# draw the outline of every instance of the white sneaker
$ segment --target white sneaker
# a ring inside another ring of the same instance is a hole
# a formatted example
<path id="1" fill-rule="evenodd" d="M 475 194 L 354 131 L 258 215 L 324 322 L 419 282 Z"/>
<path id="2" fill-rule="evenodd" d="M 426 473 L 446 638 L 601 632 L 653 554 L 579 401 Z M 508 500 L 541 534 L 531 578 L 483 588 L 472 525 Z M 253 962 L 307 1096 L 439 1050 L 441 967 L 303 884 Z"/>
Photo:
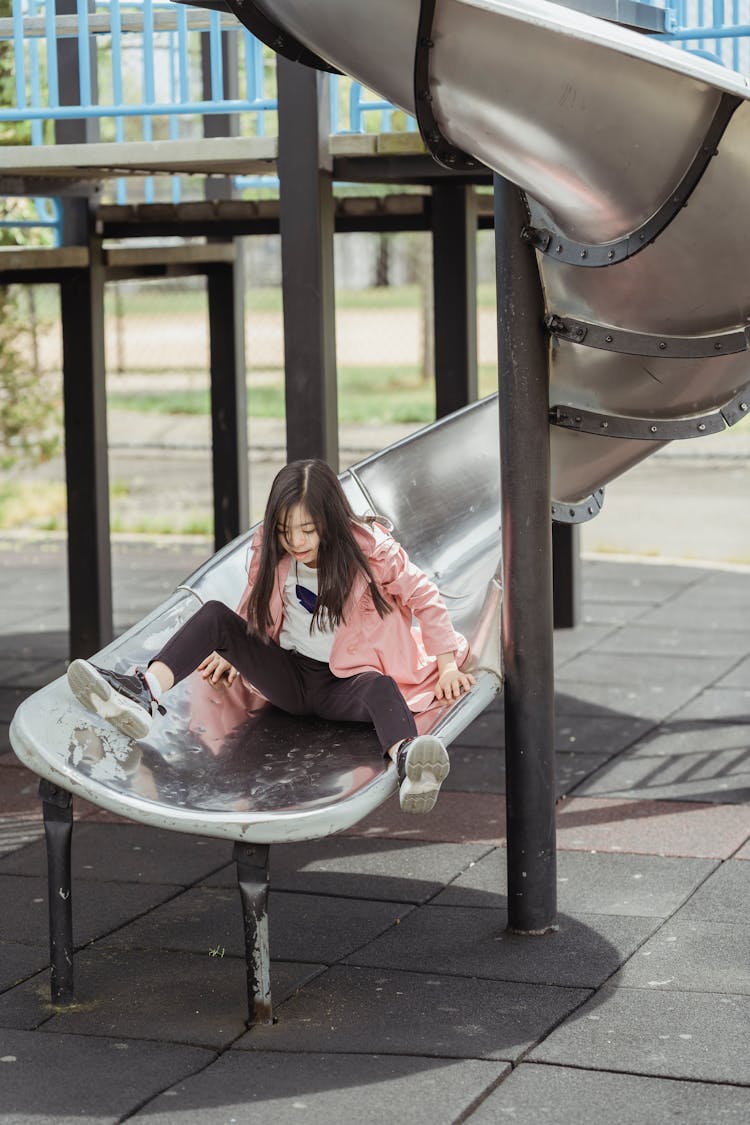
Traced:
<path id="1" fill-rule="evenodd" d="M 440 788 L 450 769 L 449 755 L 439 738 L 429 735 L 423 735 L 404 740 L 397 753 L 396 762 L 399 781 L 399 795 L 401 810 L 410 813 L 426 813 L 432 810 L 436 802 Z"/>
<path id="2" fill-rule="evenodd" d="M 84 660 L 76 659 L 69 665 L 67 672 L 68 683 L 74 695 L 84 708 L 106 720 L 120 732 L 133 739 L 141 739 L 147 735 L 151 727 L 153 706 L 158 707 L 142 674 L 137 669 L 133 675 L 126 675 L 98 667 Z"/>

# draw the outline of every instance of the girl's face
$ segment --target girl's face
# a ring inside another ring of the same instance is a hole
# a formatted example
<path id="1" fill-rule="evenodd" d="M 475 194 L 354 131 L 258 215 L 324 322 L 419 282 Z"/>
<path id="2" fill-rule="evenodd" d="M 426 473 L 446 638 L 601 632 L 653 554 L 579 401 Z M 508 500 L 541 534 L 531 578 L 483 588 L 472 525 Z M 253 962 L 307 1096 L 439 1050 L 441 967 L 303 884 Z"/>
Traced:
<path id="1" fill-rule="evenodd" d="M 305 507 L 301 504 L 290 508 L 286 514 L 286 518 L 277 524 L 277 531 L 281 547 L 295 559 L 313 568 L 317 566 L 318 551 L 320 543 L 320 537 L 316 527 Z"/>

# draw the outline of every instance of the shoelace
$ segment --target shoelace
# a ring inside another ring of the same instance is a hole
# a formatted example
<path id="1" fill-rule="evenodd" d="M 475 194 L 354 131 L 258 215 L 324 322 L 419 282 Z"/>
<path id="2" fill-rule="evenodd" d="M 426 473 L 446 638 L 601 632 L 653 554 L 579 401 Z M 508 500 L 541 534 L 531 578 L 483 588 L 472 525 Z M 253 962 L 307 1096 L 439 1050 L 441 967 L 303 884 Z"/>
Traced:
<path id="1" fill-rule="evenodd" d="M 141 683 L 142 687 L 146 690 L 153 706 L 155 706 L 158 713 L 164 716 L 167 714 L 166 708 L 156 699 L 145 677 L 145 675 L 140 669 L 136 668 L 135 673 Z"/>

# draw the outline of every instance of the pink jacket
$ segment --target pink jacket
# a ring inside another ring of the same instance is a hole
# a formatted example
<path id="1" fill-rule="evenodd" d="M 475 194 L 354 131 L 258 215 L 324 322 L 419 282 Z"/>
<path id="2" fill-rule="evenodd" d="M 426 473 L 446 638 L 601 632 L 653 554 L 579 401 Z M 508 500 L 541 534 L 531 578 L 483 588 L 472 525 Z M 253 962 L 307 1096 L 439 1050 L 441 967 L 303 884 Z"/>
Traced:
<path id="1" fill-rule="evenodd" d="M 377 585 L 394 609 L 381 618 L 376 610 L 366 578 L 360 571 L 345 604 L 343 620 L 336 632 L 330 659 L 331 672 L 340 677 L 348 677 L 364 671 L 373 670 L 393 676 L 413 713 L 425 711 L 435 702 L 434 692 L 438 677 L 436 655 L 455 651 L 458 667 L 462 666 L 469 655 L 469 647 L 465 638 L 454 630 L 437 588 L 420 569 L 410 562 L 405 551 L 383 526 L 357 523 L 353 525 L 354 535 L 368 562 Z M 272 623 L 268 636 L 277 641 L 281 629 L 283 614 L 282 592 L 291 564 L 290 555 L 284 555 L 277 568 L 276 581 L 270 603 Z M 245 616 L 250 592 L 258 571 L 263 528 L 261 524 L 253 539 L 253 554 L 248 575 L 248 585 L 237 608 L 238 614 Z"/>

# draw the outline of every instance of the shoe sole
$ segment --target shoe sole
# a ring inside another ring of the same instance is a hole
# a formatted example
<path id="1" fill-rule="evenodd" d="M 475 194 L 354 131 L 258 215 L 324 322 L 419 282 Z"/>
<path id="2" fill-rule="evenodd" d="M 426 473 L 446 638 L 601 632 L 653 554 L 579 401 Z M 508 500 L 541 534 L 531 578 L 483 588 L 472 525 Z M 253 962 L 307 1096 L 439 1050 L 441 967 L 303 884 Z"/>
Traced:
<path id="1" fill-rule="evenodd" d="M 399 789 L 400 808 L 407 813 L 421 814 L 430 812 L 434 808 L 442 784 L 451 769 L 447 752 L 440 740 L 432 736 L 419 736 L 409 748 L 406 763 L 406 775 Z"/>
<path id="2" fill-rule="evenodd" d="M 151 717 L 138 705 L 115 691 L 109 683 L 101 676 L 94 666 L 83 660 L 78 659 L 71 663 L 67 671 L 67 679 L 74 696 L 83 707 L 108 722 L 127 737 L 137 740 L 146 736 L 151 729 Z"/>

